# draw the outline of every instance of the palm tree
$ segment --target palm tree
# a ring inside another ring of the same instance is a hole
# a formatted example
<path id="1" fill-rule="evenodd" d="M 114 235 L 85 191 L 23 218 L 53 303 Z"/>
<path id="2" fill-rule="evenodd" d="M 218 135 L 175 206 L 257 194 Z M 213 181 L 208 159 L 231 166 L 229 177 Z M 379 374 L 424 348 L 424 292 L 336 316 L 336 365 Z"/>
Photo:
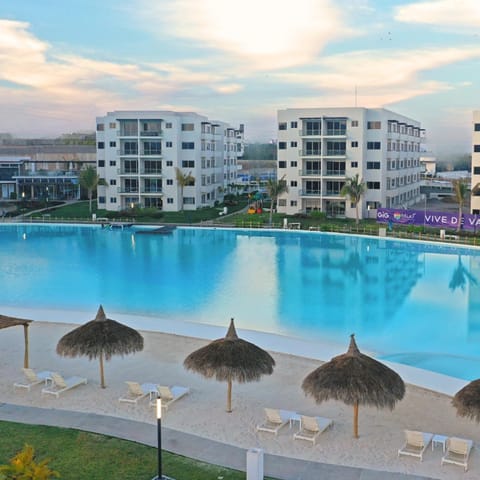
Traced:
<path id="1" fill-rule="evenodd" d="M 104 180 L 100 178 L 93 166 L 89 165 L 80 171 L 79 181 L 81 186 L 88 191 L 89 208 L 90 214 L 92 211 L 92 200 L 93 192 L 97 187 L 99 185 L 105 185 Z"/>
<path id="2" fill-rule="evenodd" d="M 460 231 L 462 224 L 463 207 L 465 203 L 469 190 L 466 181 L 463 179 L 454 179 L 452 183 L 455 199 L 458 204 L 459 210 L 458 217 L 458 221 L 457 232 Z"/>
<path id="3" fill-rule="evenodd" d="M 279 196 L 283 194 L 288 192 L 288 187 L 285 178 L 285 174 L 280 180 L 272 179 L 268 179 L 266 185 L 266 189 L 269 196 L 271 200 L 270 212 L 269 217 L 269 224 L 272 225 L 273 212 L 276 208 Z"/>
<path id="4" fill-rule="evenodd" d="M 184 187 L 194 185 L 195 181 L 195 179 L 191 174 L 191 172 L 187 173 L 183 173 L 181 169 L 177 167 L 175 168 L 176 174 L 176 179 L 180 192 L 180 198 L 181 206 L 180 211 L 183 211 L 183 193 Z"/>
<path id="5" fill-rule="evenodd" d="M 358 226 L 359 220 L 358 205 L 360 201 L 362 195 L 366 192 L 367 188 L 365 183 L 360 179 L 358 173 L 353 177 L 347 178 L 345 183 L 341 190 L 340 194 L 345 197 L 345 196 L 349 196 L 351 203 L 355 204 L 356 214 L 356 223 Z"/>
<path id="6" fill-rule="evenodd" d="M 451 279 L 449 285 L 450 290 L 455 291 L 456 288 L 460 288 L 463 292 L 468 280 L 470 284 L 477 285 L 477 281 L 476 277 L 469 272 L 463 265 L 460 254 L 458 257 L 458 263 L 454 271 Z"/>

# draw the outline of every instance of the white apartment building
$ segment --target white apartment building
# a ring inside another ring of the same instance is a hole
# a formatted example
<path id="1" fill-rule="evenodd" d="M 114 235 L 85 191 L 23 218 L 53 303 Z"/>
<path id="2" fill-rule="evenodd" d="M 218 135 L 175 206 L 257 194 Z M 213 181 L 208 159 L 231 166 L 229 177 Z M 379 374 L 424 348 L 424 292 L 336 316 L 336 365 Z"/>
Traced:
<path id="1" fill-rule="evenodd" d="M 193 210 L 203 207 L 215 205 L 216 200 L 222 202 L 224 194 L 235 181 L 237 173 L 237 159 L 243 155 L 243 124 L 237 130 L 224 122 L 209 120 L 204 116 L 189 112 L 157 111 L 115 111 L 96 118 L 97 170 L 100 177 L 105 180 L 106 186 L 98 186 L 98 207 L 117 212 L 135 206 L 156 208 L 166 211 Z M 182 187 L 177 180 L 177 168 L 184 175 L 191 175 L 194 180 L 192 184 Z"/>
<path id="2" fill-rule="evenodd" d="M 419 122 L 385 109 L 354 108 L 314 108 L 278 110 L 278 179 L 285 177 L 289 192 L 279 197 L 278 208 L 279 213 L 291 214 L 321 211 L 330 216 L 343 216 L 355 219 L 355 208 L 347 198 L 341 196 L 340 192 L 347 178 L 357 175 L 368 185 L 359 205 L 359 217 L 364 218 L 375 218 L 377 208 L 406 208 L 420 201 L 420 176 L 422 168 L 419 161 L 424 134 Z"/>
<path id="3" fill-rule="evenodd" d="M 473 121 L 472 144 L 472 159 L 471 182 L 472 191 L 471 194 L 471 214 L 480 214 L 480 191 L 474 187 L 480 186 L 480 110 L 478 110 L 473 112 Z"/>

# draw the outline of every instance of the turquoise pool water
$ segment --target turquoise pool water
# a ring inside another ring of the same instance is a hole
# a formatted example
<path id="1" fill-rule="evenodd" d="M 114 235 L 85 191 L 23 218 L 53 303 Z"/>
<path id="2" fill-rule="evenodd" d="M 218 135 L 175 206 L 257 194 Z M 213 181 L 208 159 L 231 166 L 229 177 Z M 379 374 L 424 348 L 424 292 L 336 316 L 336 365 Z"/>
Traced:
<path id="1" fill-rule="evenodd" d="M 226 326 L 229 317 L 235 317 L 238 327 L 275 333 L 311 340 L 320 339 L 347 345 L 349 334 L 354 333 L 362 349 L 376 352 L 383 358 L 470 380 L 480 377 L 480 251 L 443 245 L 307 232 L 283 231 L 279 232 L 178 228 L 170 235 L 140 234 L 133 229 L 110 230 L 87 226 L 22 225 L 0 225 L 0 306 L 95 311 L 101 302 L 106 310 Z"/>

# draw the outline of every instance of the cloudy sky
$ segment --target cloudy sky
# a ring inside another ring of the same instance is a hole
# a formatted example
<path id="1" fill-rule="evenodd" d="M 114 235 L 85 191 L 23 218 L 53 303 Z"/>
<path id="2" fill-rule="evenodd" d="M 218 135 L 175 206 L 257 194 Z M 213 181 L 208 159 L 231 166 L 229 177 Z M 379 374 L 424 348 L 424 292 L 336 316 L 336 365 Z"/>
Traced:
<path id="1" fill-rule="evenodd" d="M 119 109 L 164 109 L 193 111 L 237 125 L 244 122 L 248 141 L 267 141 L 276 137 L 276 110 L 286 108 L 344 106 L 384 107 L 421 121 L 435 154 L 455 150 L 470 152 L 472 111 L 480 108 L 480 0 L 474 0 L 187 0 L 0 0 L 0 132 L 9 132 L 17 136 L 50 136 L 74 131 L 94 129 L 95 116 Z"/>

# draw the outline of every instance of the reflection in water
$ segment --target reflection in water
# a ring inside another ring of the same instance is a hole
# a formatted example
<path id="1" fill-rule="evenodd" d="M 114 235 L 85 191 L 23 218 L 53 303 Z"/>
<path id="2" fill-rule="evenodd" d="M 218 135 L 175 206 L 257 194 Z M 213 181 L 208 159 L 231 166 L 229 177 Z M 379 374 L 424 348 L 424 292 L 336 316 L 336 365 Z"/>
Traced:
<path id="1" fill-rule="evenodd" d="M 480 291 L 477 280 L 480 274 L 480 252 L 448 246 L 373 238 L 290 231 L 281 232 L 178 228 L 170 235 L 137 235 L 131 230 L 117 231 L 85 227 L 11 226 L 0 226 L 0 305 L 51 308 L 91 310 L 100 304 L 113 311 L 221 325 L 230 317 L 235 317 L 238 326 L 308 339 L 342 342 L 346 335 L 356 333 L 365 349 L 382 354 L 393 354 L 409 363 L 430 356 L 434 359 L 446 355 L 465 358 L 478 358 L 477 345 L 480 335 Z"/>

